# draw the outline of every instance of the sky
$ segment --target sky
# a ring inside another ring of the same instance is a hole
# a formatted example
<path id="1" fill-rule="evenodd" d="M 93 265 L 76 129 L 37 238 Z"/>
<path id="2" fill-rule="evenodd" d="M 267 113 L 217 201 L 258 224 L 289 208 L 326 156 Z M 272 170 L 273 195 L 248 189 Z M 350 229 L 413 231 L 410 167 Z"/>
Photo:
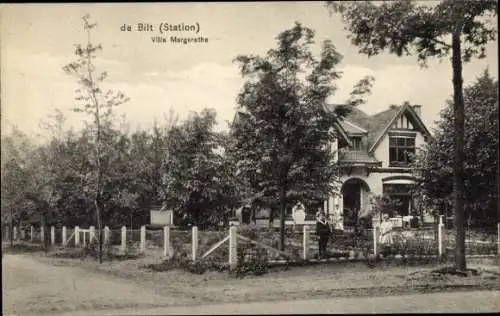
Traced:
<path id="1" fill-rule="evenodd" d="M 102 88 L 123 91 L 131 100 L 116 109 L 117 115 L 126 117 L 132 128 L 150 128 L 155 120 L 161 122 L 172 109 L 182 121 L 192 111 L 200 111 L 205 107 L 217 110 L 218 129 L 225 129 L 235 112 L 237 95 L 244 82 L 233 59 L 239 55 L 264 54 L 276 45 L 276 36 L 281 32 L 294 26 L 295 20 L 316 31 L 314 52 L 318 54 L 321 42 L 327 39 L 332 40 L 337 49 L 344 57 L 339 67 L 343 74 L 337 84 L 338 90 L 328 101 L 335 103 L 345 102 L 354 84 L 365 75 L 372 75 L 375 79 L 372 93 L 359 108 L 370 114 L 385 110 L 392 104 L 401 104 L 405 101 L 422 105 L 422 119 L 431 129 L 452 92 L 450 59 L 430 60 L 428 69 L 422 69 L 413 56 L 401 58 L 387 54 L 369 58 L 360 54 L 347 38 L 339 17 L 330 15 L 323 2 L 230 2 L 224 3 L 44 4 L 0 4 L 0 30 L 1 114 L 2 132 L 14 125 L 32 136 L 40 132 L 39 122 L 46 119 L 56 109 L 60 109 L 68 118 L 67 125 L 79 128 L 88 117 L 83 114 L 70 112 L 75 105 L 74 90 L 78 88 L 75 78 L 64 73 L 62 67 L 75 60 L 74 44 L 84 44 L 87 39 L 80 18 L 88 13 L 97 24 L 92 40 L 104 47 L 97 57 L 96 66 L 110 74 Z M 488 44 L 487 58 L 465 64 L 463 74 L 465 85 L 470 84 L 488 67 L 492 75 L 498 79 L 498 42 Z M 161 23 L 173 25 L 182 23 L 199 27 L 199 33 L 173 32 L 168 34 L 183 37 L 205 37 L 209 42 L 197 43 L 152 43 L 151 36 L 169 36 L 159 33 Z M 154 31 L 136 31 L 138 23 L 152 24 Z M 120 31 L 123 25 L 133 26 L 133 31 Z"/>

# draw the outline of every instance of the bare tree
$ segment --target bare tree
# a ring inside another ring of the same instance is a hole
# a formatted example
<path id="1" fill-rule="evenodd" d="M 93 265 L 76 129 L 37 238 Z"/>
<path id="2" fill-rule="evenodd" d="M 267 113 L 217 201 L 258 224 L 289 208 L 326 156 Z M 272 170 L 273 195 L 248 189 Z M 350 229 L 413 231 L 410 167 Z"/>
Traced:
<path id="1" fill-rule="evenodd" d="M 93 181 L 94 203 L 99 245 L 99 262 L 102 263 L 103 234 L 102 233 L 102 216 L 104 211 L 102 203 L 102 188 L 104 168 L 102 162 L 102 134 L 105 124 L 109 122 L 112 112 L 112 108 L 127 102 L 128 98 L 122 92 L 114 92 L 110 90 L 105 93 L 101 90 L 100 85 L 107 77 L 107 72 L 97 73 L 94 64 L 95 54 L 102 49 L 101 45 L 93 45 L 91 35 L 97 24 L 90 22 L 90 16 L 86 14 L 83 18 L 84 29 L 87 34 L 87 41 L 86 45 L 76 44 L 75 55 L 78 57 L 76 61 L 70 63 L 62 68 L 66 73 L 76 77 L 82 88 L 77 90 L 75 100 L 78 106 L 73 109 L 76 112 L 81 112 L 90 115 L 94 119 L 92 124 L 95 134 L 93 162 L 93 175 L 91 175 Z"/>

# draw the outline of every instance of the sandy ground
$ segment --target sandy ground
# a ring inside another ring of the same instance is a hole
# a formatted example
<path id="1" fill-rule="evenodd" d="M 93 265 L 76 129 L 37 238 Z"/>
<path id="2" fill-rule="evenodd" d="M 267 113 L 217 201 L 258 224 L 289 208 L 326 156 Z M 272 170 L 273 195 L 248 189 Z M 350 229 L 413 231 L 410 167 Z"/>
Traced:
<path id="1" fill-rule="evenodd" d="M 101 315 L 228 315 L 234 315 L 283 314 L 323 314 L 354 313 L 358 314 L 381 313 L 491 313 L 500 312 L 500 291 L 478 291 L 476 292 L 464 292 L 420 294 L 387 297 L 337 298 L 272 302 L 258 302 L 250 303 L 195 306 L 172 307 L 151 309 L 133 309 L 113 311 L 107 311 Z M 88 311 L 71 315 L 77 316 L 91 315 Z"/>
<path id="2" fill-rule="evenodd" d="M 429 278 L 425 275 L 436 266 L 420 267 L 393 267 L 369 269 L 364 265 L 322 265 L 293 268 L 287 271 L 272 272 L 264 276 L 239 279 L 231 278 L 224 273 L 208 272 L 202 275 L 197 275 L 177 270 L 158 273 L 139 268 L 145 262 L 138 260 L 116 262 L 106 262 L 100 265 L 93 261 L 86 261 L 50 258 L 34 255 L 13 255 L 5 254 L 2 259 L 3 287 L 3 309 L 4 315 L 50 314 L 60 312 L 122 309 L 135 311 L 160 306 L 193 305 L 275 300 L 279 301 L 301 300 L 361 295 L 390 295 L 408 293 L 408 288 L 429 283 Z M 444 278 L 430 282 L 449 285 L 460 284 L 479 284 L 497 282 L 498 280 L 475 278 L 458 279 L 454 278 Z M 495 269 L 500 272 L 500 267 L 487 266 L 482 268 Z"/>
<path id="3" fill-rule="evenodd" d="M 28 255 L 4 255 L 2 259 L 3 315 L 25 315 L 31 313 L 71 311 L 77 309 L 89 309 L 133 307 L 147 307 L 182 303 L 182 299 L 178 298 L 158 295 L 152 289 L 115 277 L 107 276 L 76 267 L 58 267 L 38 262 Z"/>

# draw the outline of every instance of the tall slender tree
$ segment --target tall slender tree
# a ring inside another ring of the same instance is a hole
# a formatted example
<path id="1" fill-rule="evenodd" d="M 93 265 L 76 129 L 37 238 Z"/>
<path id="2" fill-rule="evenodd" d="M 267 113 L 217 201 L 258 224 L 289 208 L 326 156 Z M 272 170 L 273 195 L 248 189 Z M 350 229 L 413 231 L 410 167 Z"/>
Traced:
<path id="1" fill-rule="evenodd" d="M 494 79 L 486 72 L 472 84 L 464 89 L 465 111 L 465 147 L 470 150 L 465 151 L 465 213 L 475 224 L 485 228 L 495 226 L 497 196 L 496 177 L 498 170 L 498 157 L 496 153 L 498 146 L 498 81 Z M 448 209 L 452 193 L 452 184 L 448 182 L 453 173 L 452 167 L 454 139 L 455 131 L 454 127 L 452 102 L 448 101 L 448 105 L 441 113 L 441 118 L 434 133 L 434 141 L 424 145 L 423 150 L 416 156 L 415 165 L 421 172 L 422 183 L 419 187 L 428 199 L 425 200 L 431 206 L 441 211 Z"/>
<path id="2" fill-rule="evenodd" d="M 110 90 L 105 93 L 101 88 L 101 84 L 107 77 L 107 72 L 98 73 L 95 67 L 94 62 L 97 52 L 102 50 L 102 46 L 93 44 L 91 35 L 97 24 L 90 21 L 90 15 L 82 17 L 84 30 L 87 34 L 87 41 L 86 45 L 76 44 L 75 54 L 78 59 L 62 68 L 65 72 L 76 77 L 83 89 L 76 90 L 77 95 L 75 99 L 79 105 L 73 109 L 76 112 L 82 112 L 91 116 L 93 120 L 91 126 L 95 134 L 93 160 L 92 158 L 94 184 L 92 190 L 94 193 L 94 202 L 95 216 L 98 230 L 99 252 L 99 262 L 102 263 L 103 242 L 102 221 L 102 217 L 103 207 L 102 203 L 103 189 L 103 179 L 104 167 L 102 162 L 103 156 L 102 140 L 104 127 L 108 124 L 112 113 L 112 108 L 127 102 L 128 98 L 121 92 L 114 92 Z"/>
<path id="3" fill-rule="evenodd" d="M 482 58 L 486 56 L 486 45 L 497 38 L 496 22 L 491 19 L 497 15 L 498 2 L 493 0 L 475 1 L 461 1 L 445 0 L 434 6 L 407 0 L 371 2 L 366 1 L 352 2 L 339 2 L 329 1 L 326 5 L 332 12 L 340 15 L 345 25 L 352 43 L 360 48 L 359 52 L 372 57 L 386 51 L 399 57 L 406 55 L 416 55 L 419 63 L 425 67 L 428 59 L 433 57 L 442 58 L 451 55 L 453 90 L 453 107 L 455 135 L 453 173 L 454 206 L 455 210 L 456 243 L 455 264 L 457 269 L 466 269 L 465 249 L 464 202 L 464 108 L 462 65 L 474 58 Z"/>

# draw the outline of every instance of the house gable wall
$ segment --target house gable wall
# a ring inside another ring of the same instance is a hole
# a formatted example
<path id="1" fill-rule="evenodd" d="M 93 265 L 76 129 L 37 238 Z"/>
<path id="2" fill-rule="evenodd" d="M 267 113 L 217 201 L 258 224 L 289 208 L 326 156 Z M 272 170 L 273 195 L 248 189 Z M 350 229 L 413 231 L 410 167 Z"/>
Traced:
<path id="1" fill-rule="evenodd" d="M 374 155 L 376 159 L 382 162 L 382 167 L 384 168 L 388 168 L 389 166 L 389 135 L 387 132 L 382 138 L 381 142 L 380 143 L 377 147 L 374 152 Z M 417 149 L 421 147 L 425 144 L 425 139 L 421 132 L 416 131 L 415 145 Z"/>

